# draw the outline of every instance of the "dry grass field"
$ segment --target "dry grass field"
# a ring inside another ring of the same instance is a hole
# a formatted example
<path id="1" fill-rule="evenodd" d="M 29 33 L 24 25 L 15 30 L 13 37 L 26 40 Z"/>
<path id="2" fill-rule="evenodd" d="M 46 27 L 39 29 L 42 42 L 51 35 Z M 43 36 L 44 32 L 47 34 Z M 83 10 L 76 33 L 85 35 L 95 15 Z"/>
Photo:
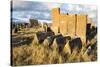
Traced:
<path id="1" fill-rule="evenodd" d="M 21 30 L 20 32 L 19 32 L 15 34 L 12 34 L 12 48 L 11 46 L 12 52 L 12 56 L 11 54 L 12 58 L 12 62 L 11 62 L 13 66 L 20 65 L 30 65 L 34 64 L 32 65 L 45 64 L 53 64 L 68 63 L 84 62 L 91 61 L 96 61 L 97 59 L 97 39 L 96 41 L 97 37 L 96 36 L 90 40 L 88 46 L 82 46 L 82 49 L 78 51 L 76 50 L 78 49 L 73 49 L 72 53 L 71 51 L 70 53 L 71 48 L 67 45 L 69 45 L 69 43 L 65 43 L 67 44 L 65 45 L 63 50 L 60 52 L 59 53 L 59 48 L 56 42 L 55 43 L 55 39 L 51 47 L 49 45 L 48 40 L 45 39 L 43 43 L 39 44 L 41 43 L 38 43 L 35 33 L 40 30 L 30 28 L 28 29 Z"/>

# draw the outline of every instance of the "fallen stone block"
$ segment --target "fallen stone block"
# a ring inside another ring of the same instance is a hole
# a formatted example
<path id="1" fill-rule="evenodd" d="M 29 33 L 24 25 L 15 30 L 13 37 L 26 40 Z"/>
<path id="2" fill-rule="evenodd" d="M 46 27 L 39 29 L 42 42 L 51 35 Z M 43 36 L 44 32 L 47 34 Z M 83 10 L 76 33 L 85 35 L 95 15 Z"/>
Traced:
<path id="1" fill-rule="evenodd" d="M 69 45 L 71 49 L 71 54 L 75 48 L 76 49 L 78 50 L 76 51 L 80 51 L 82 47 L 82 43 L 81 38 L 77 37 L 79 38 L 71 39 L 73 40 L 69 41 Z"/>

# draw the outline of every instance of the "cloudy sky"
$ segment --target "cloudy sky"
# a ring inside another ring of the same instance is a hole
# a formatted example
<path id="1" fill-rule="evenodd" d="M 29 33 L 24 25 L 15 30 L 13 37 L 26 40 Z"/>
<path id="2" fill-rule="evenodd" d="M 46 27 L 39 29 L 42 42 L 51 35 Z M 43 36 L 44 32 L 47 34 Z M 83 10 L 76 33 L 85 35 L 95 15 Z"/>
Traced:
<path id="1" fill-rule="evenodd" d="M 43 22 L 44 21 L 49 22 L 47 23 L 51 22 L 51 9 L 54 8 L 59 7 L 62 14 L 63 13 L 69 13 L 80 14 L 78 13 L 82 14 L 80 13 L 84 14 L 87 14 L 90 19 L 91 17 L 96 24 L 97 22 L 97 10 L 96 6 L 90 5 L 83 5 L 77 4 L 79 5 L 74 4 L 70 4 L 60 3 L 55 3 L 51 2 L 53 3 L 47 2 L 49 3 L 45 2 L 40 2 L 26 1 L 19 1 L 13 0 L 12 7 L 12 20 L 16 22 L 26 22 L 30 19 L 29 18 L 39 19 L 38 20 Z"/>

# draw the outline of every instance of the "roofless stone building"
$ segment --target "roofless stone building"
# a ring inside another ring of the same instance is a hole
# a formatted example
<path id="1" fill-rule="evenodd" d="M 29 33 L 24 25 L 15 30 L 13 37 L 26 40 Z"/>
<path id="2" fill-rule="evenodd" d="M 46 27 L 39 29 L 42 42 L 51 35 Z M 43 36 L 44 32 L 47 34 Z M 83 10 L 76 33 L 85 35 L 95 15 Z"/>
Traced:
<path id="1" fill-rule="evenodd" d="M 55 34 L 56 36 L 59 32 L 60 33 L 64 36 L 67 35 L 69 35 L 73 38 L 76 36 L 80 37 L 83 43 L 86 43 L 86 29 L 87 19 L 87 15 L 79 14 L 67 14 L 69 13 L 66 14 L 60 13 L 60 8 L 53 8 L 51 12 L 52 20 L 52 24 L 51 28 L 52 30 Z"/>

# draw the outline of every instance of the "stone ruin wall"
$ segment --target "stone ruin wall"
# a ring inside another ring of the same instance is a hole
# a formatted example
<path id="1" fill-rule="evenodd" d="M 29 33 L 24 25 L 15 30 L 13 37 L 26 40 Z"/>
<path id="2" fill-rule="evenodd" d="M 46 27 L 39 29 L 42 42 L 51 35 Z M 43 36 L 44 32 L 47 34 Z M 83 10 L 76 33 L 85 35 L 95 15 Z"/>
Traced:
<path id="1" fill-rule="evenodd" d="M 74 37 L 75 36 L 75 32 L 76 28 L 75 29 L 76 26 L 75 25 L 76 19 L 75 14 L 68 14 L 68 19 L 67 17 L 68 21 L 68 35 L 71 35 L 69 36 Z"/>
<path id="2" fill-rule="evenodd" d="M 58 8 L 54 8 L 54 10 L 53 8 L 51 12 L 52 20 L 52 24 L 51 28 L 52 30 L 55 34 L 55 35 L 59 33 L 61 33 L 63 35 L 68 35 L 72 37 L 72 38 L 76 36 L 76 35 L 81 38 L 83 43 L 86 43 L 86 31 L 87 17 L 86 15 L 78 14 L 67 14 L 69 13 L 66 14 L 60 13 L 60 9 Z"/>
<path id="3" fill-rule="evenodd" d="M 60 27 L 60 33 L 62 33 L 62 35 L 66 35 L 68 32 L 68 28 L 67 30 L 68 24 L 67 26 L 68 22 L 68 18 L 67 20 L 68 16 L 67 14 L 60 14 L 60 24 L 59 29 Z"/>
<path id="4" fill-rule="evenodd" d="M 87 20 L 87 16 L 85 15 L 77 14 L 77 22 L 76 25 L 77 25 L 76 29 L 77 27 L 76 32 L 77 36 L 81 37 L 82 41 L 82 42 L 86 43 L 86 28 Z"/>
<path id="5" fill-rule="evenodd" d="M 53 8 L 51 12 L 52 20 L 53 24 L 52 22 L 52 27 L 51 28 L 54 33 L 56 34 L 60 31 L 58 30 L 59 28 L 59 19 L 60 9 L 58 8 L 54 8 L 54 10 Z"/>

